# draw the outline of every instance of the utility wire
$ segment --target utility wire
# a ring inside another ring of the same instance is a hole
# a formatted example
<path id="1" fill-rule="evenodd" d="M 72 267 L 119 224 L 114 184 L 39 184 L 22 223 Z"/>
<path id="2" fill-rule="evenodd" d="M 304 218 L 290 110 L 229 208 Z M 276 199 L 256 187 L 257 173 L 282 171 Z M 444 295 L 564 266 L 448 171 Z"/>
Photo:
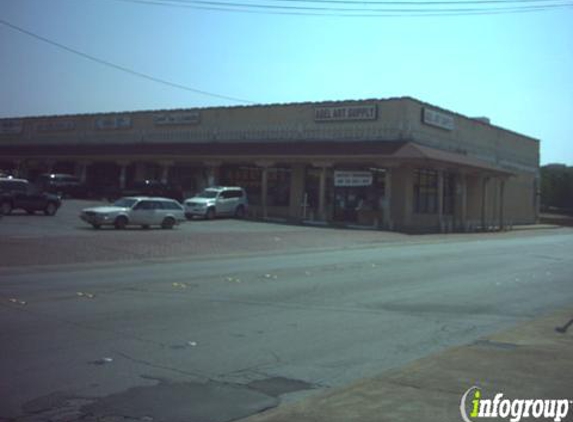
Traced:
<path id="1" fill-rule="evenodd" d="M 89 60 L 135 76 L 168 86 L 199 94 L 213 97 L 242 103 L 257 104 L 252 101 L 224 95 L 214 93 L 193 88 L 143 73 L 90 55 L 57 42 L 44 37 L 1 19 L 0 18 L 0 23 L 14 30 L 51 45 L 55 46 L 68 52 L 79 56 Z"/>
<path id="2" fill-rule="evenodd" d="M 405 6 L 414 5 L 424 5 L 428 6 L 441 5 L 467 5 L 490 4 L 535 3 L 554 3 L 559 0 L 434 0 L 400 0 L 378 1 L 364 1 L 342 0 L 264 0 L 268 3 L 286 3 L 309 4 L 323 4 L 344 5 L 361 6 L 360 10 L 370 10 L 364 8 L 371 6 L 388 6 L 401 5 Z M 156 3 L 168 5 L 175 5 L 201 3 L 205 1 L 195 0 L 148 0 Z M 247 0 L 239 3 L 246 6 L 253 4 Z M 571 3 L 571 0 L 560 0 L 567 3 Z M 264 5 L 267 7 L 277 7 L 270 5 Z M 344 11 L 349 9 L 340 9 Z"/>
<path id="3" fill-rule="evenodd" d="M 503 3 L 504 7 L 492 7 L 432 8 L 428 7 L 422 8 L 368 8 L 295 6 L 208 0 L 117 0 L 124 2 L 171 7 L 251 13 L 315 16 L 372 17 L 430 16 L 452 16 L 535 12 L 573 7 L 573 3 L 569 1 L 555 3 L 556 0 L 471 0 L 467 1 L 451 0 L 439 0 L 435 2 L 423 0 L 378 2 L 354 2 L 342 0 L 274 0 L 302 3 L 341 3 L 345 5 L 351 4 L 403 6 L 466 5 L 493 4 L 499 5 Z M 517 5 L 511 3 L 536 3 L 533 5 Z"/>

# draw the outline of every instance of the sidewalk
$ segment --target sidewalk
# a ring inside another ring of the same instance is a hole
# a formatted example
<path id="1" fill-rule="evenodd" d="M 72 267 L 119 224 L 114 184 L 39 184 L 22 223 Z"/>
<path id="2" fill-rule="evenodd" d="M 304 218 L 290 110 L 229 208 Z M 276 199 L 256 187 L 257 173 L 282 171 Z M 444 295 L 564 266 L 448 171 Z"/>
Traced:
<path id="1" fill-rule="evenodd" d="M 399 369 L 309 398 L 301 402 L 286 405 L 249 417 L 241 422 L 346 422 L 422 421 L 461 422 L 460 404 L 463 394 L 473 386 L 479 386 L 483 399 L 492 399 L 498 393 L 503 393 L 503 399 L 564 399 L 573 400 L 573 325 L 564 333 L 558 333 L 555 328 L 566 324 L 573 316 L 573 309 L 561 311 L 480 340 L 475 343 L 450 349 L 439 354 L 421 359 Z M 573 421 L 573 405 L 570 401 L 567 417 L 561 420 Z M 484 421 L 510 420 L 509 416 L 505 419 L 493 418 L 480 418 Z M 470 405 L 474 392 L 467 401 Z M 537 420 L 531 417 L 521 421 Z"/>

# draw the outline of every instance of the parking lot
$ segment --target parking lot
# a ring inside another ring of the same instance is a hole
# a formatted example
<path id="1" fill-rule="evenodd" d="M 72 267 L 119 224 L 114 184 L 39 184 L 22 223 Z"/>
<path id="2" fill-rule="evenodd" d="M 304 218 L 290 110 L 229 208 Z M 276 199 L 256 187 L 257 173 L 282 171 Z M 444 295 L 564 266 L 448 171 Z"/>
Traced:
<path id="1" fill-rule="evenodd" d="M 518 230 L 504 233 L 425 235 L 415 236 L 392 232 L 297 225 L 227 218 L 212 220 L 196 219 L 182 223 L 171 230 L 164 230 L 158 227 L 144 229 L 134 226 L 121 231 L 110 227 L 96 230 L 78 218 L 82 208 L 109 204 L 103 201 L 67 199 L 54 217 L 49 217 L 39 213 L 29 215 L 22 211 L 16 211 L 0 219 L 1 252 L 0 257 L 0 267 L 11 267 L 31 265 L 53 265 L 173 259 L 178 260 L 206 258 L 224 255 L 259 254 L 273 254 L 305 251 L 368 247 L 379 244 L 396 243 L 407 243 L 449 242 L 459 240 L 474 240 L 520 236 L 524 233 Z"/>
<path id="2" fill-rule="evenodd" d="M 146 230 L 139 227 L 131 227 L 121 231 L 110 228 L 96 230 L 78 218 L 82 208 L 108 204 L 101 201 L 65 200 L 55 217 L 48 217 L 39 212 L 32 216 L 18 210 L 0 220 L 0 234 L 2 238 L 2 252 L 0 256 L 0 266 L 76 264 L 101 262 L 141 260 L 170 258 L 179 259 L 247 253 L 273 253 L 313 249 L 353 247 L 381 242 L 393 242 L 408 239 L 406 235 L 378 231 L 338 229 L 302 226 L 223 218 L 209 221 L 198 219 L 186 222 L 169 231 L 154 227 Z"/>

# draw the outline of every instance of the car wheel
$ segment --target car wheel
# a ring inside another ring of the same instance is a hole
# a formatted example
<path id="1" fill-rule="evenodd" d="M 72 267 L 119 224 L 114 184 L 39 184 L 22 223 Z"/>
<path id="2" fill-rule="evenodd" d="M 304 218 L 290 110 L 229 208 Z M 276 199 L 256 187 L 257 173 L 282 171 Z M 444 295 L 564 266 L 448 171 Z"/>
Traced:
<path id="1" fill-rule="evenodd" d="M 148 229 L 151 227 L 148 225 L 142 225 L 142 227 L 141 225 L 142 229 Z"/>
<path id="2" fill-rule="evenodd" d="M 165 229 L 171 229 L 173 228 L 175 224 L 175 220 L 171 217 L 168 217 L 164 219 L 161 225 L 162 228 Z"/>
<path id="3" fill-rule="evenodd" d="M 11 213 L 12 209 L 12 204 L 9 202 L 3 202 L 0 207 L 1 209 L 1 213 L 4 215 L 8 215 Z"/>
<path id="4" fill-rule="evenodd" d="M 245 217 L 245 210 L 243 205 L 240 205 L 236 208 L 235 213 L 235 217 L 239 219 L 241 219 Z"/>
<path id="5" fill-rule="evenodd" d="M 50 216 L 54 216 L 56 213 L 58 207 L 57 206 L 55 203 L 49 202 L 51 203 L 48 203 L 44 211 L 45 215 Z"/>
<path id="6" fill-rule="evenodd" d="M 31 209 L 26 209 L 27 214 L 32 215 L 36 212 L 35 211 Z"/>
<path id="7" fill-rule="evenodd" d="M 121 230 L 126 228 L 128 221 L 126 217 L 124 216 L 120 216 L 116 218 L 114 224 L 115 229 Z"/>
<path id="8" fill-rule="evenodd" d="M 215 218 L 216 214 L 215 208 L 213 207 L 212 207 L 208 209 L 205 216 L 206 219 L 211 220 Z"/>
<path id="9" fill-rule="evenodd" d="M 95 229 L 100 229 L 101 227 L 101 225 L 99 224 L 94 224 L 96 223 L 92 224 L 92 227 Z"/>

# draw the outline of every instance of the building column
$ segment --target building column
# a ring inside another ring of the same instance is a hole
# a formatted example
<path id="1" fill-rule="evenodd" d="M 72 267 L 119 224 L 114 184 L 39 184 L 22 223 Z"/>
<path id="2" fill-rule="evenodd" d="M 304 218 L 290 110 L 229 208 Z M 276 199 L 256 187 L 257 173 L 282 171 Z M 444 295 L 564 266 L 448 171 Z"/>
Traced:
<path id="1" fill-rule="evenodd" d="M 77 175 L 81 183 L 85 184 L 87 181 L 87 174 L 88 168 L 91 163 L 92 162 L 86 161 L 81 161 L 77 163 Z"/>
<path id="2" fill-rule="evenodd" d="M 305 171 L 305 165 L 296 163 L 291 165 L 290 201 L 289 208 L 289 216 L 293 218 L 304 218 L 303 211 L 302 212 L 304 197 Z"/>
<path id="3" fill-rule="evenodd" d="M 441 168 L 437 170 L 438 178 L 437 182 L 438 184 L 438 191 L 437 195 L 438 195 L 437 202 L 438 220 L 439 230 L 442 234 L 445 228 L 444 225 L 443 212 L 444 206 L 443 202 L 444 192 L 444 172 Z"/>
<path id="4" fill-rule="evenodd" d="M 206 167 L 205 181 L 206 185 L 205 188 L 215 186 L 219 183 L 220 175 L 220 168 L 223 162 L 219 161 L 207 161 L 202 163 Z"/>
<path id="5" fill-rule="evenodd" d="M 161 170 L 161 174 L 160 181 L 165 184 L 167 184 L 169 179 L 169 172 L 170 168 L 174 165 L 173 161 L 162 161 L 160 162 Z"/>
<path id="6" fill-rule="evenodd" d="M 313 166 L 320 168 L 319 185 L 318 211 L 318 216 L 319 220 L 326 221 L 328 220 L 326 212 L 326 200 L 327 180 L 328 170 L 332 167 L 333 163 L 329 162 L 320 162 L 318 163 L 312 163 Z"/>
<path id="7" fill-rule="evenodd" d="M 502 231 L 505 229 L 504 212 L 504 206 L 505 178 L 500 178 L 499 200 L 499 230 Z"/>
<path id="8" fill-rule="evenodd" d="M 321 169 L 319 183 L 319 207 L 318 212 L 320 220 L 326 220 L 326 191 L 327 167 L 322 167 Z"/>
<path id="9" fill-rule="evenodd" d="M 464 173 L 460 173 L 458 177 L 459 177 L 460 196 L 461 196 L 460 201 L 460 225 L 463 232 L 467 232 L 468 228 L 467 215 L 467 175 Z"/>
<path id="10" fill-rule="evenodd" d="M 12 172 L 15 177 L 22 178 L 26 178 L 26 173 L 25 168 L 24 161 L 20 160 L 15 160 L 13 161 L 13 165 Z"/>
<path id="11" fill-rule="evenodd" d="M 393 224 L 391 216 L 391 203 L 392 181 L 392 168 L 386 167 L 385 171 L 385 175 L 384 184 L 385 182 L 384 191 L 383 214 L 383 225 L 385 229 L 389 230 L 393 230 Z"/>
<path id="12" fill-rule="evenodd" d="M 127 167 L 131 164 L 127 161 L 121 161 L 116 163 L 120 166 L 119 183 L 119 185 L 120 189 L 124 189 L 126 187 L 127 175 Z"/>
<path id="13" fill-rule="evenodd" d="M 487 176 L 483 176 L 482 179 L 482 195 L 481 200 L 482 198 L 481 209 L 481 227 L 482 231 L 487 231 L 486 212 L 487 202 L 487 198 L 489 179 L 491 179 Z"/>
<path id="14" fill-rule="evenodd" d="M 268 202 L 267 198 L 268 194 L 268 169 L 275 163 L 268 161 L 260 161 L 255 163 L 256 166 L 261 168 L 261 199 L 262 217 L 267 219 L 268 215 Z"/>
<path id="15" fill-rule="evenodd" d="M 540 176 L 539 171 L 538 169 L 533 183 L 533 192 L 534 220 L 535 224 L 539 224 L 540 206 L 541 193 L 540 190 Z M 512 224 L 512 222 L 509 223 Z"/>

